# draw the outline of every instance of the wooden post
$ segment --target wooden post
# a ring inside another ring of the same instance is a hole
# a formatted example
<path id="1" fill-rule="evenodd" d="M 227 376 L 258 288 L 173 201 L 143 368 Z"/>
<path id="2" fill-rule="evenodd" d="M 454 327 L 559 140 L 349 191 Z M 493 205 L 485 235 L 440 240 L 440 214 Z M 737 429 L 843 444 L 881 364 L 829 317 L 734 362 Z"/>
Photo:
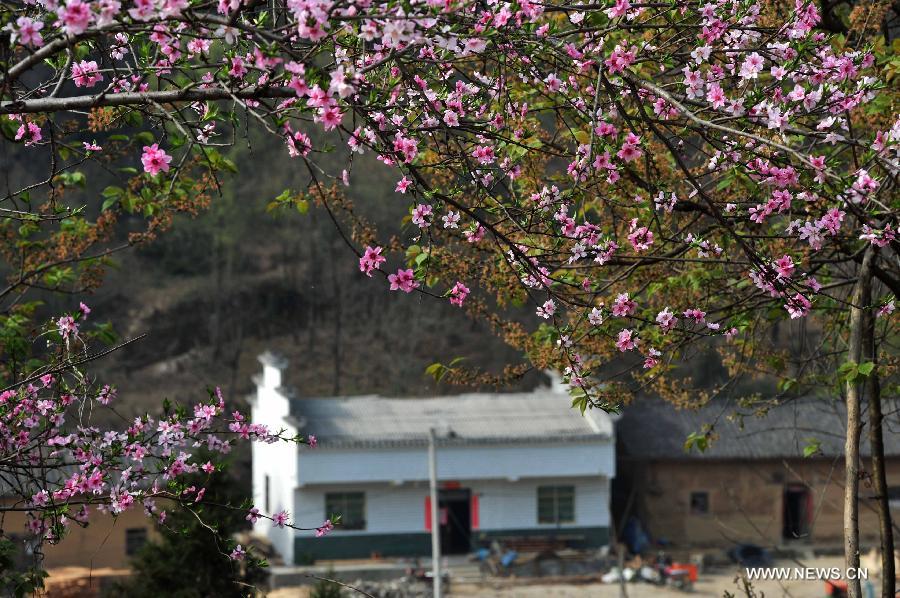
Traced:
<path id="1" fill-rule="evenodd" d="M 432 561 L 433 585 L 433 598 L 441 598 L 441 588 L 440 543 L 439 514 L 436 463 L 436 432 L 432 426 L 429 430 L 429 474 L 431 521 Z"/>

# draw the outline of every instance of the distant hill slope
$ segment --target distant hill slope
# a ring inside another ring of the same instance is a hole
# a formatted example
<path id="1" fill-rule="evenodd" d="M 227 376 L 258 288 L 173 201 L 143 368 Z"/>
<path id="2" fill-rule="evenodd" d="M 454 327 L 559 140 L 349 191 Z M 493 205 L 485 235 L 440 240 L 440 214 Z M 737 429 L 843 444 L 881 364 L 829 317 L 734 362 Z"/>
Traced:
<path id="1" fill-rule="evenodd" d="M 367 278 L 358 271 L 355 257 L 341 239 L 324 210 L 311 207 L 308 213 L 267 214 L 265 206 L 285 188 L 302 186 L 301 162 L 291 160 L 278 143 L 262 142 L 235 151 L 240 174 L 225 179 L 224 196 L 215 199 L 210 211 L 194 219 L 183 218 L 154 243 L 123 255 L 92 302 L 98 317 L 110 319 L 123 338 L 147 333 L 148 337 L 95 365 L 105 379 L 118 385 L 124 408 L 152 409 L 165 397 L 191 400 L 208 385 L 222 385 L 231 396 L 251 391 L 250 376 L 260 368 L 254 357 L 264 349 L 275 349 L 287 355 L 292 365 L 287 381 L 308 395 L 373 393 L 408 395 L 458 392 L 462 389 L 436 386 L 423 370 L 431 363 L 460 356 L 478 367 L 499 373 L 506 364 L 520 362 L 522 357 L 446 301 L 421 296 L 390 292 L 383 278 Z M 372 159 L 357 165 L 350 193 L 368 217 L 396 225 L 408 209 L 408 199 L 393 193 L 394 177 Z M 541 376 L 535 373 L 518 383 L 515 389 L 532 388 Z M 396 257 L 387 265 L 399 266 Z"/>

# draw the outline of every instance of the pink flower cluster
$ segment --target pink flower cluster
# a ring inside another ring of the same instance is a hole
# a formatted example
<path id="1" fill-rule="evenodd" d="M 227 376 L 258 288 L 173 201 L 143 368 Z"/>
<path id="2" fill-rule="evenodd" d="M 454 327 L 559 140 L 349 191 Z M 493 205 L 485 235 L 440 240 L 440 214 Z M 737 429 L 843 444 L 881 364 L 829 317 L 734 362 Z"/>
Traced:
<path id="1" fill-rule="evenodd" d="M 99 70 L 96 61 L 81 61 L 72 65 L 72 79 L 77 87 L 92 87 L 104 79 Z"/>
<path id="2" fill-rule="evenodd" d="M 879 249 L 882 256 L 900 237 L 896 211 L 886 199 L 900 154 L 900 117 L 883 130 L 858 133 L 851 117 L 881 93 L 874 56 L 858 44 L 834 44 L 818 27 L 822 18 L 815 2 L 795 0 L 792 13 L 774 27 L 764 19 L 765 7 L 753 2 L 678 2 L 676 24 L 667 10 L 628 0 L 565 8 L 566 16 L 537 2 L 336 2 L 301 0 L 275 4 L 277 32 L 241 0 L 218 0 L 206 16 L 192 9 L 190 28 L 183 22 L 188 0 L 44 0 L 24 3 L 8 24 L 15 58 L 24 60 L 47 40 L 84 36 L 87 47 L 110 48 L 109 56 L 80 56 L 70 69 L 75 86 L 86 93 L 110 77 L 108 93 L 170 91 L 186 86 L 239 105 L 252 122 L 261 121 L 285 143 L 287 154 L 313 164 L 312 127 L 345 140 L 348 161 L 328 176 L 349 186 L 356 156 L 367 153 L 395 171 L 396 193 L 416 198 L 409 207 L 413 231 L 404 230 L 398 243 L 438 243 L 463 252 L 471 270 L 444 281 L 451 304 L 462 306 L 471 292 L 462 280 L 485 268 L 508 268 L 544 325 L 554 326 L 573 380 L 589 386 L 592 358 L 578 356 L 580 338 L 604 338 L 622 352 L 640 349 L 646 367 L 653 368 L 683 341 L 709 336 L 737 334 L 741 302 L 780 307 L 782 318 L 806 317 L 848 274 L 820 256 L 838 255 L 849 265 L 860 251 Z M 219 125 L 231 126 L 214 101 L 193 103 L 176 128 L 191 131 L 184 142 L 209 143 Z M 387 276 L 391 291 L 413 292 L 432 271 L 408 264 Z M 171 172 L 173 157 L 155 143 L 142 149 L 143 172 L 156 176 Z M 386 263 L 382 248 L 370 239 L 359 257 L 359 270 L 370 277 Z M 42 142 L 41 127 L 19 115 L 16 139 L 30 146 Z M 735 297 L 704 297 L 711 271 L 726 280 Z M 79 340 L 78 321 L 59 320 L 55 329 L 70 344 Z M 265 433 L 235 420 L 237 434 L 265 437 Z M 34 92 L 52 89 L 55 81 L 44 79 Z M 623 290 L 635 272 L 640 284 Z M 650 269 L 662 280 L 640 278 Z M 309 44 L 310 51 L 297 54 L 297 44 Z M 685 298 L 682 287 L 702 297 Z"/>
<path id="3" fill-rule="evenodd" d="M 155 143 L 150 146 L 144 146 L 141 159 L 145 172 L 152 175 L 156 175 L 161 172 L 168 172 L 170 168 L 169 164 L 171 163 L 173 157 L 168 154 Z"/>
<path id="4" fill-rule="evenodd" d="M 243 415 L 236 411 L 227 417 L 224 398 L 219 388 L 211 393 L 208 401 L 197 403 L 193 408 L 170 411 L 157 418 L 147 415 L 137 418 L 123 430 L 102 430 L 86 420 L 93 409 L 106 407 L 116 394 L 110 385 L 96 387 L 90 383 L 90 377 L 61 368 L 59 375 L 46 374 L 0 393 L 0 458 L 33 465 L 37 472 L 55 471 L 58 475 L 29 475 L 24 469 L 8 490 L 27 498 L 27 530 L 39 542 L 59 542 L 70 525 L 88 523 L 91 504 L 114 515 L 142 506 L 145 514 L 162 522 L 167 514 L 156 505 L 157 498 L 193 505 L 203 500 L 207 489 L 186 483 L 186 476 L 201 470 L 209 476 L 217 471 L 213 461 L 199 462 L 192 454 L 201 446 L 215 454 L 227 454 L 240 439 L 265 442 L 300 441 L 268 430 L 265 426 L 247 423 Z M 49 323 L 49 329 L 58 331 L 64 340 L 58 349 L 65 355 L 74 350 L 73 341 L 87 342 L 87 335 L 78 331 L 78 321 L 87 317 L 91 310 L 83 302 L 75 314 L 60 317 Z M 289 524 L 287 512 L 279 512 L 270 517 L 276 526 Z M 232 558 L 243 559 L 247 552 L 238 545 L 231 554 Z M 253 507 L 246 518 L 253 523 L 263 514 Z M 69 515 L 61 516 L 66 505 L 72 506 Z M 308 443 L 316 444 L 312 435 Z M 85 405 L 96 400 L 94 407 Z"/>
<path id="5" fill-rule="evenodd" d="M 408 293 L 419 287 L 419 284 L 416 280 L 412 269 L 404 269 L 400 268 L 395 274 L 391 274 L 387 277 L 390 284 L 390 290 L 395 291 L 399 290 Z"/>
<path id="6" fill-rule="evenodd" d="M 451 289 L 449 293 L 450 297 L 450 303 L 455 306 L 462 307 L 465 300 L 470 293 L 470 289 L 461 282 L 458 281 Z"/>
<path id="7" fill-rule="evenodd" d="M 383 248 L 379 246 L 373 247 L 368 245 L 365 249 L 364 253 L 359 260 L 359 270 L 371 278 L 373 272 L 379 268 L 382 263 L 386 262 L 386 258 L 382 254 Z"/>

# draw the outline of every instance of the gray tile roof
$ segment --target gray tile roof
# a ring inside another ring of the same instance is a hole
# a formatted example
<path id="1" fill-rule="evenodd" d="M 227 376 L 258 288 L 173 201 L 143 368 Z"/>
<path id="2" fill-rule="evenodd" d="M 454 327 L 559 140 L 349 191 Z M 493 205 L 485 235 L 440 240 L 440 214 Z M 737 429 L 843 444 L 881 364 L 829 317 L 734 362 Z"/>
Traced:
<path id="1" fill-rule="evenodd" d="M 844 453 L 845 407 L 840 401 L 812 398 L 799 398 L 771 408 L 766 416 L 756 417 L 752 410 L 739 408 L 734 401 L 715 401 L 697 410 L 677 409 L 658 399 L 638 400 L 624 408 L 622 417 L 615 424 L 621 457 L 660 459 L 753 459 L 802 457 L 804 448 L 814 439 L 820 443 L 822 455 L 833 457 Z M 898 418 L 896 401 L 886 400 L 884 404 L 885 419 L 884 428 L 885 453 L 892 456 L 900 456 L 900 422 Z M 691 433 L 704 433 L 704 424 L 715 424 L 714 433 L 718 436 L 704 453 L 693 448 L 689 453 L 684 450 L 684 442 Z M 868 430 L 865 426 L 861 440 L 861 453 L 869 454 Z M 866 421 L 865 409 L 862 418 Z"/>
<path id="2" fill-rule="evenodd" d="M 322 446 L 394 446 L 426 444 L 430 427 L 436 427 L 442 444 L 486 444 L 516 442 L 565 442 L 610 439 L 613 432 L 611 418 L 603 412 L 588 413 L 584 416 L 572 406 L 569 395 L 544 388 L 531 393 L 466 394 L 436 398 L 402 399 L 367 396 L 336 398 L 291 399 L 291 416 L 304 424 L 305 430 L 314 431 Z"/>

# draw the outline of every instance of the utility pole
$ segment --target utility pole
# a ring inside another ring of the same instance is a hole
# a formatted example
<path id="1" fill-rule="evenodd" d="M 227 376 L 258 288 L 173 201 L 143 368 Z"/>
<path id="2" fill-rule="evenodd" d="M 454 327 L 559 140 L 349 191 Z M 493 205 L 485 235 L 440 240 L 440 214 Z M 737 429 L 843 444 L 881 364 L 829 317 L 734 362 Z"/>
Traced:
<path id="1" fill-rule="evenodd" d="M 436 430 L 432 426 L 429 430 L 429 470 L 431 521 L 432 561 L 433 585 L 433 598 L 441 598 L 441 590 L 440 541 L 438 496 L 436 462 Z"/>

